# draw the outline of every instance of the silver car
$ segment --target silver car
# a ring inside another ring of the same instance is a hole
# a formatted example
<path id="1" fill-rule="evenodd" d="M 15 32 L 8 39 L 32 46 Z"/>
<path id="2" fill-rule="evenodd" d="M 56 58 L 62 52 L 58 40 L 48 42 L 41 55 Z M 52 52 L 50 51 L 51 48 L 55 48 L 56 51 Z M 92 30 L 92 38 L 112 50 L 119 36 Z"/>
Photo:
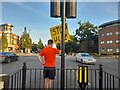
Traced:
<path id="1" fill-rule="evenodd" d="M 76 61 L 78 61 L 82 63 L 86 63 L 87 65 L 87 63 L 94 64 L 96 61 L 96 59 L 92 57 L 89 53 L 79 53 L 77 54 L 76 55 Z"/>

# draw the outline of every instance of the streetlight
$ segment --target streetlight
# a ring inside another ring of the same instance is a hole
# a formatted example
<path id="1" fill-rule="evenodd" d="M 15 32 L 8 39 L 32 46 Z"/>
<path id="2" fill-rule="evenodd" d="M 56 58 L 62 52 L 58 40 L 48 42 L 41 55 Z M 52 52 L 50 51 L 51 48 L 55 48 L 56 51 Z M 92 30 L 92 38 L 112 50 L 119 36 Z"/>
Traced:
<path id="1" fill-rule="evenodd" d="M 29 37 L 30 35 L 31 29 L 30 31 L 29 29 Z"/>
<path id="2" fill-rule="evenodd" d="M 61 53 L 62 53 L 61 58 L 61 70 L 62 68 L 61 73 L 61 90 L 64 90 L 65 80 L 65 74 L 64 70 L 65 66 L 65 19 L 68 18 L 76 18 L 76 0 L 51 0 L 51 14 L 50 12 L 51 17 L 56 17 L 54 18 L 60 17 L 62 22 L 62 36 L 61 34 L 62 41 L 61 46 L 62 44 Z"/>

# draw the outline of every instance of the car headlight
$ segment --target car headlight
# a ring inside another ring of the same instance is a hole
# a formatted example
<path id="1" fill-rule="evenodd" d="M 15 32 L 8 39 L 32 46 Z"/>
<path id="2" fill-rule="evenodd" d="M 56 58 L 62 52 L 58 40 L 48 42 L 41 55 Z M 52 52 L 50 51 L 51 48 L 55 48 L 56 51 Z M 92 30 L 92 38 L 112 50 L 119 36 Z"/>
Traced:
<path id="1" fill-rule="evenodd" d="M 96 59 L 94 59 L 92 60 L 96 62 Z"/>
<path id="2" fill-rule="evenodd" d="M 88 61 L 92 61 L 92 59 L 88 59 Z"/>

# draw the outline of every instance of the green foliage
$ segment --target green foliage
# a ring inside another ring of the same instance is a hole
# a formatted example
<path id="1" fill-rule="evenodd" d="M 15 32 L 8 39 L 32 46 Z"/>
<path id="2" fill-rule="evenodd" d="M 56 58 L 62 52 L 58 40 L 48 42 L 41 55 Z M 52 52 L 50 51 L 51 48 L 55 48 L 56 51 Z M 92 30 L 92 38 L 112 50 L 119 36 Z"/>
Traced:
<path id="1" fill-rule="evenodd" d="M 32 48 L 32 40 L 26 30 L 26 29 L 25 27 L 23 34 L 21 35 L 20 42 L 21 48 L 25 48 L 30 49 Z"/>
<path id="2" fill-rule="evenodd" d="M 80 22 L 82 21 L 78 22 L 79 26 L 79 27 L 80 28 L 76 29 L 76 33 L 75 38 L 76 36 L 78 41 L 79 39 L 80 44 L 80 48 L 79 46 L 80 51 L 92 52 L 96 52 L 97 54 L 98 50 L 98 27 L 95 26 L 88 21 L 86 22 Z"/>
<path id="3" fill-rule="evenodd" d="M 86 22 L 80 22 L 82 21 L 78 22 L 79 26 L 78 30 L 77 28 L 76 31 L 76 35 L 80 40 L 84 40 L 85 38 L 93 36 L 98 34 L 98 27 L 96 27 L 88 21 Z"/>
<path id="4" fill-rule="evenodd" d="M 32 48 L 33 53 L 34 52 L 38 52 L 38 47 L 37 49 L 38 45 L 33 43 Z"/>
<path id="5" fill-rule="evenodd" d="M 65 52 L 68 54 L 70 54 L 78 52 L 79 51 L 78 47 L 79 49 L 79 45 L 77 43 L 77 39 L 74 35 L 70 35 L 71 40 L 70 41 L 65 43 Z M 55 46 L 59 49 L 60 49 L 60 45 L 58 44 Z"/>
<path id="6" fill-rule="evenodd" d="M 44 46 L 41 39 L 39 39 L 38 44 L 38 49 L 43 49 L 44 47 Z"/>
<path id="7" fill-rule="evenodd" d="M 90 21 L 85 22 L 79 21 L 81 22 L 78 22 L 79 27 L 80 28 L 76 29 L 76 33 L 77 34 L 73 35 L 70 36 L 71 40 L 69 42 L 65 43 L 65 50 L 67 54 L 76 53 L 80 52 L 81 51 L 92 53 L 98 53 L 98 29 L 100 29 L 89 22 Z M 57 43 L 57 48 L 61 49 L 60 48 L 60 45 L 58 44 Z"/>
<path id="8" fill-rule="evenodd" d="M 41 39 L 39 39 L 38 44 L 34 44 L 34 42 L 32 46 L 32 51 L 36 53 L 37 52 L 39 52 L 42 48 L 43 50 L 44 46 Z"/>
<path id="9" fill-rule="evenodd" d="M 0 40 L 1 44 L 0 42 L 0 50 L 4 51 L 8 46 L 7 38 L 6 38 L 5 34 L 2 34 L 2 36 Z"/>
<path id="10" fill-rule="evenodd" d="M 69 54 L 75 53 L 79 51 L 78 47 L 79 47 L 77 43 L 77 38 L 75 36 L 71 35 L 70 36 L 71 40 L 65 44 L 65 51 L 68 55 Z"/>

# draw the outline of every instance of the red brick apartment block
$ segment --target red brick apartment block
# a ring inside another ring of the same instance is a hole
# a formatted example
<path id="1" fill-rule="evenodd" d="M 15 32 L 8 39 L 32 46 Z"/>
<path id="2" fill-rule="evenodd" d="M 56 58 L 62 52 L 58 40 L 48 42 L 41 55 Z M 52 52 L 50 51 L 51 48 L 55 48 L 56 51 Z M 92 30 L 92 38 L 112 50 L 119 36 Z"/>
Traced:
<path id="1" fill-rule="evenodd" d="M 117 55 L 115 54 L 120 54 L 120 20 L 116 20 L 114 21 L 108 22 L 103 24 L 99 26 L 100 28 L 98 38 L 99 36 L 98 40 L 99 38 L 98 42 L 99 40 L 98 45 L 99 43 L 99 53 L 100 55 L 104 54 L 108 54 L 115 55 L 113 54 Z"/>

